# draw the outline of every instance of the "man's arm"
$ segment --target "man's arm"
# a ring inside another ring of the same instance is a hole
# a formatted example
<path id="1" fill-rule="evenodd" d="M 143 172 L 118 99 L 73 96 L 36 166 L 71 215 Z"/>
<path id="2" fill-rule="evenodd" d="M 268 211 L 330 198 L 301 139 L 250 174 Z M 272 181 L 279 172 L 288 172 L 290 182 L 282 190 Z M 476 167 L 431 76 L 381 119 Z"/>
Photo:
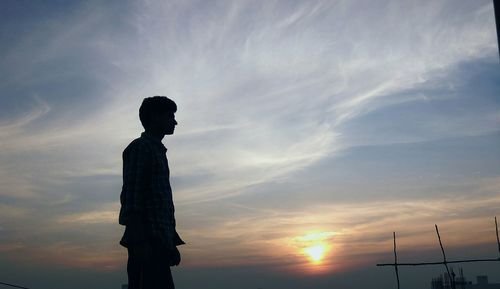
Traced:
<path id="1" fill-rule="evenodd" d="M 150 189 L 151 167 L 151 151 L 143 144 L 138 142 L 127 147 L 123 154 L 123 187 L 121 197 L 121 202 L 123 211 L 123 218 L 120 223 L 123 223 L 133 234 L 131 241 L 136 242 L 146 237 L 146 231 L 144 227 L 144 197 Z"/>

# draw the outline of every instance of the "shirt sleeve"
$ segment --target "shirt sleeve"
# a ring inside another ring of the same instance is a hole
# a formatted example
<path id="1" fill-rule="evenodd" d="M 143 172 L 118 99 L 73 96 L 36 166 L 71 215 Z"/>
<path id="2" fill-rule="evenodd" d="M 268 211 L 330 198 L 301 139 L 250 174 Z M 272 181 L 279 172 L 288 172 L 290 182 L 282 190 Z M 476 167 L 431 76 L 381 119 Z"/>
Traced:
<path id="1" fill-rule="evenodd" d="M 123 185 L 120 200 L 122 207 L 120 214 L 120 224 L 127 225 L 139 224 L 144 216 L 144 198 L 150 189 L 151 166 L 152 158 L 151 151 L 143 144 L 138 142 L 130 146 L 123 152 Z"/>

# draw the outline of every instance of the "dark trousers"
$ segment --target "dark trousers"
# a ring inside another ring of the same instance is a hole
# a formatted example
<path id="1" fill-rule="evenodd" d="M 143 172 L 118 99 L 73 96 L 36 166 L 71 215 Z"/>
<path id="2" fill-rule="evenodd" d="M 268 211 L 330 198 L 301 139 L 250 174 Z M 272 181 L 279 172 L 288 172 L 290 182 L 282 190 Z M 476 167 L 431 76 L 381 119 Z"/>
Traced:
<path id="1" fill-rule="evenodd" d="M 167 250 L 166 250 L 160 246 L 153 246 L 151 257 L 145 260 L 140 261 L 145 258 L 141 258 L 133 246 L 129 246 L 128 251 L 127 274 L 128 272 L 128 289 L 175 289 L 170 268 L 169 256 Z"/>

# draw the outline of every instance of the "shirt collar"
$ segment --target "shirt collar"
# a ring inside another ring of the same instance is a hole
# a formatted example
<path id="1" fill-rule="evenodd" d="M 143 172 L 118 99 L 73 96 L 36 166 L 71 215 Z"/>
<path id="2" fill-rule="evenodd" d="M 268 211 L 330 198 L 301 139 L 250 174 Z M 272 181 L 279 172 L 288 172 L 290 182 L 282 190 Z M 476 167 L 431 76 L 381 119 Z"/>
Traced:
<path id="1" fill-rule="evenodd" d="M 146 132 L 142 132 L 141 134 L 141 138 L 144 139 L 153 144 L 159 148 L 166 153 L 167 149 L 163 144 L 163 143 L 152 136 L 148 133 Z"/>

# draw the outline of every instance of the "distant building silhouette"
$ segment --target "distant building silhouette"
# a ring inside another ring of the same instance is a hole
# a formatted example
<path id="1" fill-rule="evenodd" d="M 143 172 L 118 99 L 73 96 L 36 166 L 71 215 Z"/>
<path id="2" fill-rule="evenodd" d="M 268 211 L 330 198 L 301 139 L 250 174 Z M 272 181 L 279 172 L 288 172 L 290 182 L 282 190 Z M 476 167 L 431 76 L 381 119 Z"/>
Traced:
<path id="1" fill-rule="evenodd" d="M 460 268 L 458 278 L 455 274 L 452 269 L 451 275 L 454 280 L 456 289 L 500 289 L 500 283 L 489 283 L 487 275 L 476 276 L 476 284 L 474 284 L 470 281 L 467 281 L 463 274 L 463 270 L 464 269 Z M 452 289 L 451 281 L 447 273 L 444 273 L 439 276 L 432 279 L 431 284 L 431 289 Z"/>

